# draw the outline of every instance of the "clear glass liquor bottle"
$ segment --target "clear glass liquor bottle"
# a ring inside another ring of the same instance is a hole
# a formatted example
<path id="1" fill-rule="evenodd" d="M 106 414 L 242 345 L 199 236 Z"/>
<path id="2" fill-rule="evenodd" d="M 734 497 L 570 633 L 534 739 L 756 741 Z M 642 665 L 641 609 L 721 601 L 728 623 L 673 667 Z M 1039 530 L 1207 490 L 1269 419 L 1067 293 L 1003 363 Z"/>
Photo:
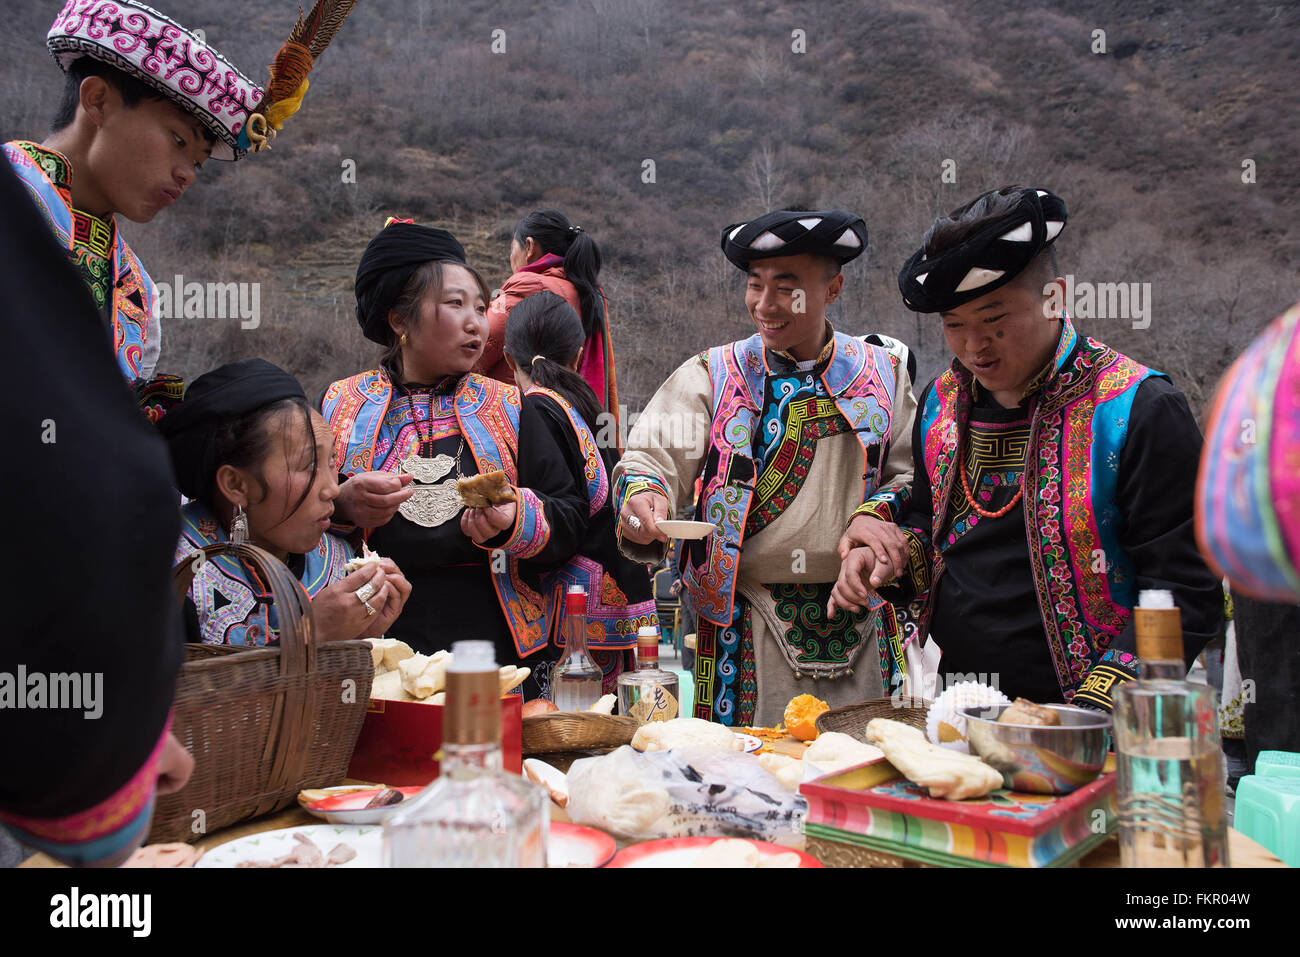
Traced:
<path id="1" fill-rule="evenodd" d="M 569 586 L 565 599 L 565 614 L 563 626 L 565 648 L 561 658 L 552 672 L 552 689 L 553 701 L 559 711 L 587 711 L 602 698 L 603 671 L 588 654 L 586 638 L 586 618 L 587 598 L 586 591 L 580 585 Z"/>
<path id="2" fill-rule="evenodd" d="M 637 670 L 620 674 L 618 678 L 618 700 L 619 714 L 636 718 L 642 724 L 657 721 L 666 721 L 677 717 L 680 701 L 678 675 L 660 668 L 658 662 L 659 630 L 648 626 L 638 630 Z"/>
<path id="3" fill-rule="evenodd" d="M 491 641 L 463 641 L 453 644 L 454 663 L 448 671 L 443 727 L 443 752 L 439 778 L 385 821 L 383 833 L 383 858 L 391 867 L 546 867 L 550 801 L 544 788 L 502 769 L 501 714 L 498 670 Z"/>
<path id="4" fill-rule="evenodd" d="M 1124 867 L 1228 867 L 1228 848 L 1224 793 L 1224 768 L 1219 736 L 1217 695 L 1208 686 L 1187 681 L 1179 612 L 1168 591 L 1143 591 L 1134 613 L 1139 664 L 1139 680 L 1122 684 L 1114 693 L 1113 716 L 1118 769 L 1117 790 L 1121 863 Z"/>

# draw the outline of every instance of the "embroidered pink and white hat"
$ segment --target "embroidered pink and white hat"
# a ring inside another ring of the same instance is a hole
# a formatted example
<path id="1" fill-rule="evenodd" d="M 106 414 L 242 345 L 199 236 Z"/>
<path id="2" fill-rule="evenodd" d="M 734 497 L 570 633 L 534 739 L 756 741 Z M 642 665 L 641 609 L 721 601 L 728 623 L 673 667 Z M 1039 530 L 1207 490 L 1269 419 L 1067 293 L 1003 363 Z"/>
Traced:
<path id="1" fill-rule="evenodd" d="M 211 157 L 232 161 L 245 154 L 249 140 L 239 137 L 249 118 L 263 101 L 264 92 L 207 43 L 159 11 L 133 0 L 69 0 L 47 34 L 47 48 L 65 73 L 79 57 L 88 56 L 105 62 L 148 84 L 201 121 L 216 137 Z"/>

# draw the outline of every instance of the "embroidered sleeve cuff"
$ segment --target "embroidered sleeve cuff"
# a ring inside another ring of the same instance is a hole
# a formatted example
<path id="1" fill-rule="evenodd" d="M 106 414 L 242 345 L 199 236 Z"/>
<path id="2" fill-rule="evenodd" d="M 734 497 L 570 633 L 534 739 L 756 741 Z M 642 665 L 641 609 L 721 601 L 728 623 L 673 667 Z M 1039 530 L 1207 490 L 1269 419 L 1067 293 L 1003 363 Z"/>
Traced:
<path id="1" fill-rule="evenodd" d="M 893 508 L 891 504 L 882 497 L 877 499 L 873 497 L 855 510 L 850 518 L 849 523 L 855 518 L 861 515 L 891 523 L 895 521 Z"/>
<path id="2" fill-rule="evenodd" d="M 509 537 L 504 543 L 496 546 L 486 543 L 478 545 L 487 550 L 498 548 L 513 557 L 523 559 L 531 558 L 542 551 L 550 540 L 550 529 L 541 499 L 529 488 L 517 488 L 516 520 Z"/>
<path id="3" fill-rule="evenodd" d="M 1130 653 L 1117 653 L 1109 650 L 1087 675 L 1071 700 L 1072 704 L 1110 713 L 1113 706 L 1113 693 L 1123 682 L 1136 680 L 1138 658 Z"/>
<path id="4" fill-rule="evenodd" d="M 864 514 L 877 519 L 893 523 L 898 521 L 898 517 L 903 511 L 910 497 L 910 486 L 899 486 L 880 491 L 870 497 L 867 502 L 856 510 L 854 515 Z"/>
<path id="5" fill-rule="evenodd" d="M 643 474 L 628 474 L 622 475 L 615 488 L 614 504 L 616 513 L 621 513 L 623 507 L 628 499 L 637 494 L 647 491 L 652 491 L 662 495 L 671 503 L 672 499 L 664 482 L 657 477 Z"/>

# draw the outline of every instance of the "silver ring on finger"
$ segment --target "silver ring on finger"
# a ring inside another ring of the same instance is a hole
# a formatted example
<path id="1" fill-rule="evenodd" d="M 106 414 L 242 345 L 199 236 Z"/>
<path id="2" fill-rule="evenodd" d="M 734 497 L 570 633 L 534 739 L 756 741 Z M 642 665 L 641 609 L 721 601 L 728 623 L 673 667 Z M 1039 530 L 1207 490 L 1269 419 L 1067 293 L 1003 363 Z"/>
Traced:
<path id="1" fill-rule="evenodd" d="M 371 617 L 377 614 L 377 610 L 372 606 L 368 600 L 363 600 L 363 604 L 365 607 L 367 617 Z"/>
<path id="2" fill-rule="evenodd" d="M 377 592 L 372 584 L 368 582 L 355 592 L 356 597 L 364 604 Z"/>
<path id="3" fill-rule="evenodd" d="M 632 530 L 639 530 L 642 526 L 641 520 L 635 515 L 631 515 L 626 519 L 626 523 Z"/>

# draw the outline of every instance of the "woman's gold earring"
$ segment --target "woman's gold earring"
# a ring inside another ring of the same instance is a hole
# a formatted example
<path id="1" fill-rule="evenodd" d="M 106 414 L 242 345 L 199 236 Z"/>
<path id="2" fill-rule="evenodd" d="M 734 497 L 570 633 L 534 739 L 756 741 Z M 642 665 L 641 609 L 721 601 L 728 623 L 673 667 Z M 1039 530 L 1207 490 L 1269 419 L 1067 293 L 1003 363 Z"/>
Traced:
<path id="1" fill-rule="evenodd" d="M 407 343 L 407 335 L 404 333 L 402 333 L 399 343 L 401 346 L 405 346 Z"/>

